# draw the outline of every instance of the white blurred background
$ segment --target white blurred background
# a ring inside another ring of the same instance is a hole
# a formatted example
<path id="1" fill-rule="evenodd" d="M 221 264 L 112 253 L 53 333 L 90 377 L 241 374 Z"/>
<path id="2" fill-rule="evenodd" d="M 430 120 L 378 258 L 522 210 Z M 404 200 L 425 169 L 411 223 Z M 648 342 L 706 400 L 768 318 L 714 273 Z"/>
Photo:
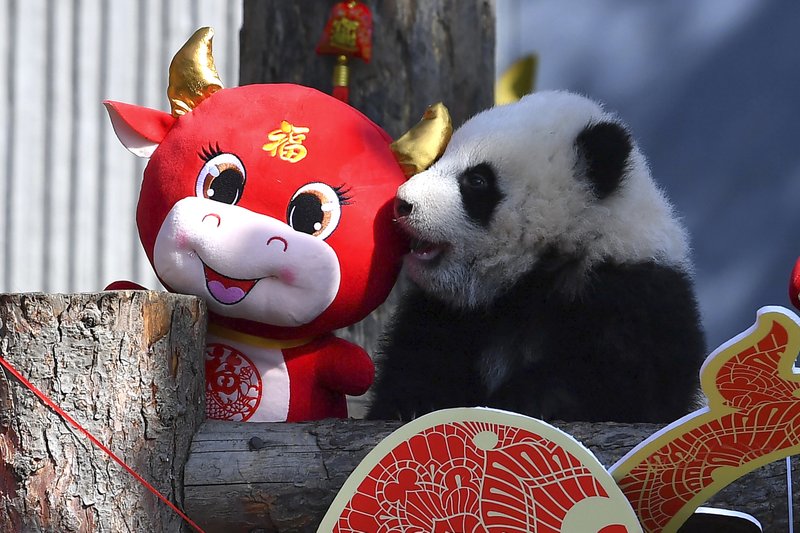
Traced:
<path id="1" fill-rule="evenodd" d="M 168 65 L 172 57 L 196 28 L 206 24 L 215 26 L 214 52 L 220 76 L 227 85 L 237 85 L 239 58 L 238 34 L 242 15 L 242 2 L 219 0 L 0 0 L 0 72 L 6 78 L 0 85 L 0 170 L 6 178 L 0 181 L 0 291 L 90 292 L 101 290 L 108 282 L 121 279 L 135 280 L 149 287 L 159 287 L 142 250 L 135 228 L 135 209 L 144 162 L 127 152 L 117 141 L 101 102 L 107 98 L 169 111 L 166 95 Z"/>

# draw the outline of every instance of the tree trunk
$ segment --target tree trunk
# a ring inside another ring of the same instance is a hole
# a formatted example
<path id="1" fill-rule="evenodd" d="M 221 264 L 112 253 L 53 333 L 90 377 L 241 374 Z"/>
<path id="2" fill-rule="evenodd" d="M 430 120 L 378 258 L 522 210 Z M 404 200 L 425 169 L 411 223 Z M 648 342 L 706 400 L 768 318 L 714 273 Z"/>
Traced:
<path id="1" fill-rule="evenodd" d="M 493 0 L 395 0 L 386 2 L 367 2 L 373 14 L 374 31 L 372 60 L 367 65 L 357 58 L 350 61 L 350 103 L 396 138 L 417 122 L 428 105 L 441 101 L 449 108 L 455 127 L 474 114 L 494 104 L 495 9 Z M 244 0 L 244 20 L 240 40 L 240 84 L 287 82 L 310 86 L 331 94 L 334 57 L 317 55 L 315 50 L 334 2 L 263 0 Z M 374 354 L 378 338 L 404 285 L 402 280 L 386 303 L 362 321 L 339 333 Z M 366 396 L 349 402 L 351 416 L 363 416 Z"/>
<path id="2" fill-rule="evenodd" d="M 494 0 L 395 0 L 390 2 L 367 2 L 373 14 L 373 55 L 369 64 L 355 58 L 350 61 L 350 103 L 396 138 L 419 120 L 428 105 L 442 100 L 449 109 L 456 126 L 477 112 L 493 105 L 495 37 Z M 240 53 L 240 84 L 287 82 L 310 86 L 331 94 L 334 56 L 318 56 L 315 50 L 334 2 L 303 0 L 288 2 L 277 0 L 245 0 Z"/>
<path id="3" fill-rule="evenodd" d="M 314 532 L 336 494 L 348 476 L 377 443 L 401 425 L 397 422 L 349 420 L 291 424 L 205 422 L 200 428 L 193 442 L 185 474 L 186 511 L 210 533 L 215 532 Z M 761 521 L 765 531 L 787 531 L 786 477 L 785 462 L 780 461 L 761 468 L 728 487 L 712 500 L 711 504 L 752 514 Z M 588 423 L 555 423 L 592 450 L 602 464 L 609 466 L 661 426 L 651 424 Z M 800 474 L 797 464 L 793 464 L 793 476 Z M 800 495 L 795 487 L 794 498 Z"/>
<path id="4" fill-rule="evenodd" d="M 203 352 L 206 324 L 204 307 L 200 299 L 166 293 L 144 292 L 107 292 L 95 294 L 58 295 L 46 294 L 14 294 L 0 295 L 0 352 L 21 373 L 180 508 L 183 503 L 183 469 L 192 437 L 204 414 Z M 0 368 L 0 531 L 56 531 L 60 532 L 121 531 L 180 531 L 182 520 L 72 426 L 47 407 L 9 373 Z"/>

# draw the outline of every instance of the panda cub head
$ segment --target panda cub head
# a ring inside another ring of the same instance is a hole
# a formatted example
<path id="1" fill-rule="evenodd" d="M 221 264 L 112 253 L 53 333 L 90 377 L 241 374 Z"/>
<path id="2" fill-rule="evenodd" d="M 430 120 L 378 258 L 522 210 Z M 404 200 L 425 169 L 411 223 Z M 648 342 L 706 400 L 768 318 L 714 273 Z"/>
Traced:
<path id="1" fill-rule="evenodd" d="M 566 92 L 544 92 L 528 95 L 517 103 L 493 108 L 478 114 L 455 131 L 444 154 L 433 166 L 409 179 L 398 191 L 395 207 L 398 223 L 412 237 L 412 251 L 406 258 L 406 272 L 422 289 L 458 307 L 473 308 L 487 305 L 547 260 L 570 265 L 571 287 L 579 287 L 593 267 L 602 262 L 629 263 L 652 261 L 686 271 L 689 267 L 687 236 L 664 195 L 652 180 L 646 160 L 636 146 L 627 128 L 598 104 L 582 96 Z"/>

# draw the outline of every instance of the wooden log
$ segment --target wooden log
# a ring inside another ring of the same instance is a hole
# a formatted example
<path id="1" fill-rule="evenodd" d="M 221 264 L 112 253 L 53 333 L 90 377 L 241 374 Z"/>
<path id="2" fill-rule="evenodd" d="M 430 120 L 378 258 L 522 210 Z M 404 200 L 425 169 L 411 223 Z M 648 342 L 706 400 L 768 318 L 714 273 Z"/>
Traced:
<path id="1" fill-rule="evenodd" d="M 398 422 L 350 420 L 291 424 L 204 422 L 196 434 L 186 466 L 184 487 L 187 512 L 209 532 L 313 532 L 348 475 L 375 445 L 399 426 Z M 711 504 L 750 513 L 761 521 L 765 531 L 785 531 L 787 526 L 786 476 L 785 463 L 781 461 L 765 466 L 728 487 L 712 500 Z M 633 447 L 661 427 L 653 424 L 589 423 L 555 423 L 593 451 L 604 465 L 609 466 Z M 794 477 L 800 474 L 800 468 L 793 462 Z M 794 488 L 794 497 L 798 498 L 800 489 Z"/>
<path id="2" fill-rule="evenodd" d="M 204 305 L 195 297 L 143 291 L 64 295 L 42 294 L 0 294 L 0 351 L 21 373 L 167 497 L 182 507 L 183 470 L 191 438 L 204 415 L 203 352 L 206 324 Z M 107 531 L 180 531 L 182 519 L 9 374 L 0 368 L 0 532 L 45 531 L 74 532 Z"/>
<path id="3" fill-rule="evenodd" d="M 490 0 L 394 0 L 389 2 L 369 2 L 374 24 L 373 57 L 368 65 L 358 59 L 350 60 L 350 103 L 396 138 L 417 122 L 428 105 L 440 101 L 448 105 L 455 127 L 477 112 L 494 105 L 495 3 Z M 309 0 L 245 0 L 243 25 L 240 37 L 240 84 L 288 82 L 310 86 L 331 93 L 334 56 L 321 57 L 314 52 L 333 4 Z M 378 338 L 402 289 L 401 283 L 384 305 L 360 322 L 339 333 L 374 354 Z M 363 397 L 349 402 L 351 416 L 362 417 L 365 409 Z"/>

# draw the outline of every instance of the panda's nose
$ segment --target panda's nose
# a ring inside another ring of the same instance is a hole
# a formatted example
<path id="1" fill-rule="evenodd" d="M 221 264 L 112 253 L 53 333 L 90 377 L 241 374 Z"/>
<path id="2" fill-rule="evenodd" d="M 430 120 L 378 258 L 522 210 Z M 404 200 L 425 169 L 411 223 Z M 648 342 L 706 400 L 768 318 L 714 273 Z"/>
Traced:
<path id="1" fill-rule="evenodd" d="M 399 198 L 396 198 L 394 204 L 394 214 L 396 219 L 399 219 L 407 217 L 412 213 L 413 209 L 413 204 Z"/>

